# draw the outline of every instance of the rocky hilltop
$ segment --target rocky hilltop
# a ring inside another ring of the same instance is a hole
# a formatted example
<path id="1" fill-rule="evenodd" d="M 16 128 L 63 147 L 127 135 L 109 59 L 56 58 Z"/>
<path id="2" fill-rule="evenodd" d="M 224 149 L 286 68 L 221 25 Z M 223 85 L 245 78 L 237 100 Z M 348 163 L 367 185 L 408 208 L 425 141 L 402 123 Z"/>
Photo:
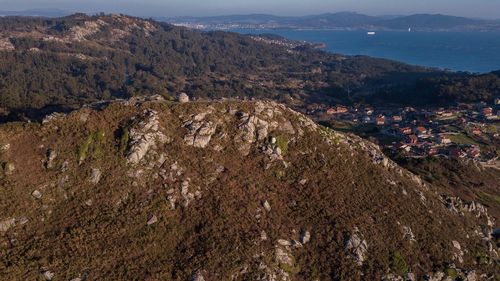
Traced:
<path id="1" fill-rule="evenodd" d="M 466 202 L 421 180 L 383 156 L 378 147 L 355 136 L 339 133 L 317 125 L 309 119 L 282 105 L 267 101 L 234 101 L 175 103 L 157 97 L 147 100 L 128 100 L 90 106 L 68 114 L 53 114 L 40 123 L 11 123 L 0 126 L 1 162 L 0 201 L 0 276 L 3 280 L 332 280 L 491 280 L 498 276 L 498 248 L 492 237 L 492 222 L 483 206 L 474 202 Z"/>

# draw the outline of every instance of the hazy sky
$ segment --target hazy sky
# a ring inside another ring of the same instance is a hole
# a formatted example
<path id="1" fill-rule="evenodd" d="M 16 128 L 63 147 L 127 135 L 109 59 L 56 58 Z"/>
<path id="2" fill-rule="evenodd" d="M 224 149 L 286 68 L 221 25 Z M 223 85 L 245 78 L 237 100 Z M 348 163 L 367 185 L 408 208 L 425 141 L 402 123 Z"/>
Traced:
<path id="1" fill-rule="evenodd" d="M 500 0 L 0 0 L 0 10 L 16 10 L 48 8 L 55 8 L 72 11 L 91 12 L 117 12 L 143 16 L 190 16 L 259 13 L 282 15 L 301 15 L 345 11 L 353 11 L 373 15 L 386 15 L 424 13 L 439 13 L 462 16 L 500 19 Z"/>

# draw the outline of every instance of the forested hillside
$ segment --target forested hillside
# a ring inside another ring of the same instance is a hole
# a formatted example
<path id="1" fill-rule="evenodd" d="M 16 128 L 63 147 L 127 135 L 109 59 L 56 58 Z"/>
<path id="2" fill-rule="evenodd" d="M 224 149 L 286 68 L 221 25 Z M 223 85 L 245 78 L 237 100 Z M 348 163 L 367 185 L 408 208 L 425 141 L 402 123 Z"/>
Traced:
<path id="1" fill-rule="evenodd" d="M 490 75 L 487 83 L 473 83 L 469 87 L 478 87 L 480 91 L 468 91 L 457 83 L 459 91 L 454 91 L 455 81 L 465 79 L 463 74 L 450 73 L 379 59 L 359 56 L 351 57 L 323 52 L 306 45 L 294 47 L 255 38 L 227 32 L 200 32 L 153 21 L 119 15 L 105 15 L 91 16 L 77 14 L 72 16 L 54 19 L 7 17 L 0 19 L 0 104 L 4 116 L 16 116 L 41 110 L 45 113 L 55 109 L 61 110 L 75 108 L 91 102 L 142 95 L 160 94 L 169 98 L 182 91 L 196 98 L 244 97 L 269 98 L 295 106 L 299 106 L 313 102 L 331 103 L 338 102 L 348 103 L 361 100 L 387 103 L 450 102 L 450 92 L 454 100 L 474 100 L 498 96 L 498 76 Z M 482 81 L 482 77 L 473 78 Z"/>

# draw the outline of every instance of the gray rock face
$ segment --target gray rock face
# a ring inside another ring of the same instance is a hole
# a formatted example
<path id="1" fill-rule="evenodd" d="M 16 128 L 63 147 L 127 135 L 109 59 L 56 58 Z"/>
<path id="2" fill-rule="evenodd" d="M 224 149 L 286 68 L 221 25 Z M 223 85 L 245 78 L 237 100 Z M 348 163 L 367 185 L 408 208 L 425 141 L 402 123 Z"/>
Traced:
<path id="1" fill-rule="evenodd" d="M 47 153 L 47 158 L 45 163 L 45 167 L 48 169 L 54 168 L 53 167 L 53 163 L 57 156 L 57 152 L 56 151 L 51 149 Z"/>
<path id="2" fill-rule="evenodd" d="M 42 194 L 39 190 L 35 190 L 32 192 L 32 196 L 37 199 L 41 199 L 43 195 Z"/>
<path id="3" fill-rule="evenodd" d="M 268 122 L 262 120 L 255 116 L 248 116 L 244 114 L 240 119 L 241 123 L 239 126 L 240 133 L 235 137 L 235 142 L 238 146 L 239 151 L 244 155 L 248 155 L 250 151 L 252 144 L 258 140 L 262 140 L 266 138 L 268 132 L 269 126 Z"/>
<path id="4" fill-rule="evenodd" d="M 6 163 L 5 166 L 5 174 L 8 175 L 12 175 L 14 173 L 15 169 L 16 169 L 14 164 L 12 163 Z"/>
<path id="5" fill-rule="evenodd" d="M 8 143 L 4 144 L 1 144 L 0 147 L 0 151 L 8 151 L 10 149 L 11 145 Z"/>
<path id="6" fill-rule="evenodd" d="M 477 281 L 478 279 L 478 278 L 475 271 L 470 271 L 466 273 L 464 279 L 462 280 L 467 281 Z"/>
<path id="7" fill-rule="evenodd" d="M 9 229 L 15 225 L 16 220 L 13 218 L 9 218 L 11 219 L 7 219 L 0 221 L 0 232 L 5 232 L 9 230 Z"/>
<path id="8" fill-rule="evenodd" d="M 262 240 L 264 241 L 268 239 L 267 234 L 263 229 L 260 234 L 261 241 Z"/>
<path id="9" fill-rule="evenodd" d="M 267 201 L 266 200 L 263 204 L 264 209 L 268 212 L 272 211 L 271 210 L 271 206 L 269 202 Z"/>
<path id="10" fill-rule="evenodd" d="M 284 239 L 280 239 L 277 241 L 279 245 L 284 246 L 290 246 L 293 244 L 289 241 Z"/>
<path id="11" fill-rule="evenodd" d="M 42 121 L 42 124 L 47 124 L 55 120 L 60 119 L 66 116 L 66 114 L 54 112 L 54 113 L 51 114 L 46 116 Z"/>
<path id="12" fill-rule="evenodd" d="M 366 240 L 363 240 L 361 234 L 357 228 L 355 228 L 353 232 L 346 237 L 344 244 L 345 248 L 349 251 L 351 255 L 359 266 L 361 266 L 366 259 L 366 258 L 368 247 Z"/>
<path id="13" fill-rule="evenodd" d="M 217 129 L 217 124 L 214 122 L 205 120 L 205 118 L 208 113 L 202 113 L 194 116 L 192 120 L 186 122 L 183 126 L 189 130 L 187 135 L 184 138 L 185 144 L 199 148 L 203 148 L 207 147 L 212 137 L 215 133 Z"/>
<path id="14" fill-rule="evenodd" d="M 406 281 L 400 276 L 398 276 L 393 274 L 390 274 L 386 275 L 382 277 L 382 281 Z"/>
<path id="15" fill-rule="evenodd" d="M 300 241 L 302 244 L 305 244 L 309 242 L 311 237 L 311 235 L 309 231 L 305 231 L 301 236 Z"/>
<path id="16" fill-rule="evenodd" d="M 95 185 L 99 183 L 100 179 L 101 179 L 102 173 L 99 169 L 93 168 L 89 180 L 89 182 Z"/>
<path id="17" fill-rule="evenodd" d="M 291 266 L 293 266 L 294 260 L 286 249 L 282 247 L 277 247 L 275 253 L 275 257 L 277 262 L 281 264 L 285 264 Z"/>
<path id="18" fill-rule="evenodd" d="M 46 271 L 42 273 L 43 278 L 48 281 L 52 280 L 54 277 L 55 275 L 56 274 L 50 271 Z"/>
<path id="19" fill-rule="evenodd" d="M 205 279 L 201 272 L 202 271 L 198 271 L 194 273 L 193 276 L 192 281 L 205 281 Z"/>
<path id="20" fill-rule="evenodd" d="M 130 147 L 127 158 L 129 164 L 137 164 L 141 161 L 151 148 L 155 147 L 158 144 L 163 144 L 167 141 L 167 137 L 160 131 L 160 124 L 157 112 L 151 110 L 146 112 L 145 118 L 134 126 L 130 131 L 130 140 L 129 147 Z"/>
<path id="21" fill-rule="evenodd" d="M 416 242 L 415 236 L 411 228 L 406 226 L 403 226 L 402 229 L 403 229 L 404 237 L 410 241 L 411 242 Z"/>
<path id="22" fill-rule="evenodd" d="M 389 274 L 382 277 L 382 281 L 415 281 L 415 275 L 412 273 L 406 273 L 404 276 L 404 277 L 393 274 Z"/>
<path id="23" fill-rule="evenodd" d="M 445 276 L 445 274 L 443 272 L 439 271 L 438 272 L 432 273 L 428 275 L 424 278 L 424 280 L 429 281 L 442 281 Z"/>
<path id="24" fill-rule="evenodd" d="M 156 215 L 154 215 L 148 220 L 147 225 L 151 225 L 157 223 L 158 221 L 158 219 Z"/>
<path id="25" fill-rule="evenodd" d="M 462 250 L 461 246 L 459 242 L 454 240 L 452 243 L 454 249 L 454 253 L 453 254 L 452 259 L 459 262 L 459 263 L 463 263 L 464 259 L 463 261 L 464 252 Z"/>

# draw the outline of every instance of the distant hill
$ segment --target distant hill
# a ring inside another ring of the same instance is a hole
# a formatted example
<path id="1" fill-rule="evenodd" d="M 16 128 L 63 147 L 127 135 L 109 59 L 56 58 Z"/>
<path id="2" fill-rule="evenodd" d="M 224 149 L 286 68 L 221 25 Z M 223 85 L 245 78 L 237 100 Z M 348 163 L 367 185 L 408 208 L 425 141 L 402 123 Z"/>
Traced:
<path id="1" fill-rule="evenodd" d="M 160 22 L 122 15 L 95 15 L 76 14 L 71 16 L 50 19 L 34 17 L 0 17 L 0 120 L 33 119 L 51 112 L 73 109 L 92 102 L 158 94 L 170 99 L 182 91 L 197 99 L 239 98 L 243 99 L 258 98 L 272 99 L 303 110 L 311 106 L 362 102 L 401 105 L 425 105 L 463 101 L 490 101 L 500 95 L 500 78 L 495 75 L 475 76 L 410 65 L 394 61 L 363 56 L 347 56 L 321 51 L 306 42 L 291 41 L 277 36 L 249 35 L 218 31 L 203 32 Z M 353 18 L 350 14 L 323 15 L 324 20 L 343 22 Z M 357 22 L 370 20 L 362 16 L 355 16 Z M 470 81 L 465 88 L 462 81 Z M 263 14 L 254 18 L 267 18 Z"/>
<path id="2" fill-rule="evenodd" d="M 488 21 L 471 19 L 460 17 L 449 16 L 437 14 L 438 15 L 421 14 L 417 14 L 419 15 L 414 15 L 396 18 L 380 22 L 380 25 L 388 28 L 395 29 L 405 29 L 409 27 L 416 29 L 450 29 L 472 27 L 486 25 Z"/>
<path id="3" fill-rule="evenodd" d="M 66 11 L 58 9 L 28 9 L 30 10 L 12 11 L 6 11 L 0 10 L 0 16 L 23 16 L 42 17 L 59 17 L 66 16 L 71 14 L 71 12 Z"/>
<path id="4" fill-rule="evenodd" d="M 88 16 L 81 13 L 66 17 L 51 19 L 28 17 L 0 17 L 0 105 L 5 111 L 20 110 L 32 113 L 49 105 L 78 106 L 95 101 L 144 95 L 158 94 L 172 96 L 183 91 L 196 98 L 219 98 L 224 97 L 269 98 L 297 105 L 302 105 L 313 102 L 325 103 L 347 98 L 346 87 L 352 95 L 359 93 L 364 95 L 405 84 L 413 84 L 416 79 L 446 72 L 410 65 L 388 60 L 357 56 L 352 57 L 318 51 L 306 43 L 293 43 L 280 37 L 250 36 L 218 31 L 202 32 L 153 21 L 121 15 Z M 394 73 L 402 74 L 395 79 Z"/>
<path id="5" fill-rule="evenodd" d="M 270 15 L 246 15 L 229 16 L 190 18 L 164 18 L 160 19 L 172 23 L 187 23 L 204 25 L 208 28 L 221 28 L 238 26 L 244 28 L 299 28 L 322 29 L 359 29 L 382 30 L 405 30 L 410 27 L 416 31 L 448 31 L 471 30 L 500 30 L 500 21 L 475 19 L 437 14 L 419 14 L 407 16 L 371 16 L 350 12 L 342 12 L 298 17 L 282 17 Z"/>

